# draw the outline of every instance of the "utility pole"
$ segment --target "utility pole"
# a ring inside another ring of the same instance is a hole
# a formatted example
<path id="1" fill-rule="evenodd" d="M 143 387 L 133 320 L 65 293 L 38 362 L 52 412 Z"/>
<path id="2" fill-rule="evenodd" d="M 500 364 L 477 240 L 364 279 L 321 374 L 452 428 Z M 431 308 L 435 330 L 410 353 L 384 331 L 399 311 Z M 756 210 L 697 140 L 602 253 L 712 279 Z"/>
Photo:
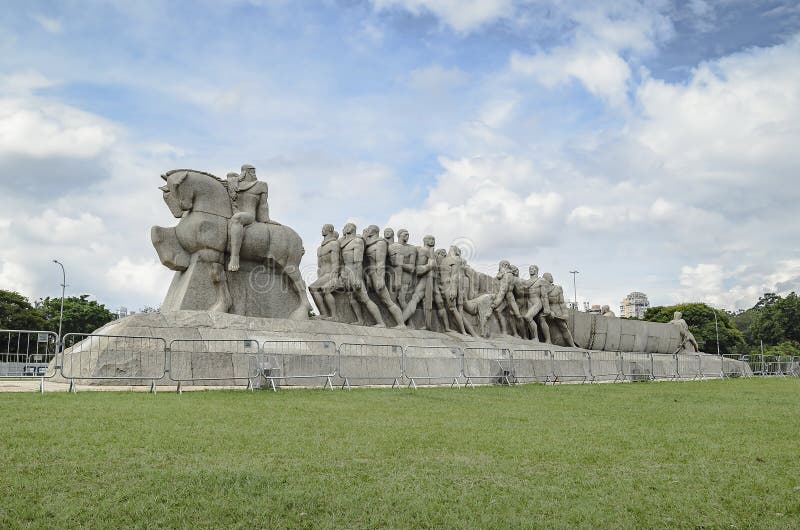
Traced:
<path id="1" fill-rule="evenodd" d="M 63 264 L 57 260 L 54 259 L 53 262 L 57 264 L 61 267 L 62 271 L 62 285 L 61 283 L 62 291 L 61 300 L 59 321 L 58 334 L 58 341 L 60 346 L 62 343 L 62 330 L 63 314 L 65 291 L 66 283 L 65 270 Z"/>
<path id="2" fill-rule="evenodd" d="M 715 326 L 716 337 L 717 349 L 718 356 L 721 356 L 719 338 L 718 323 L 717 318 L 716 309 L 712 307 L 712 311 L 714 312 Z"/>

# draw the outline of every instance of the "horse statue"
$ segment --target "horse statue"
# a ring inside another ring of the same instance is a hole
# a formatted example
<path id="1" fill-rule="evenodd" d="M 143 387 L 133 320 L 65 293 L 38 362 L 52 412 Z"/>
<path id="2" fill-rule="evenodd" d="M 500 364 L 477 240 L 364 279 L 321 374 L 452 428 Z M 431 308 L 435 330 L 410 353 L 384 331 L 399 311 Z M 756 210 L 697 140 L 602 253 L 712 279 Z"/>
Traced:
<path id="1" fill-rule="evenodd" d="M 215 300 L 208 310 L 218 312 L 228 312 L 233 303 L 228 285 L 224 266 L 226 254 L 229 250 L 228 226 L 234 212 L 226 182 L 208 173 L 194 170 L 178 169 L 160 175 L 167 183 L 159 188 L 163 193 L 163 198 L 171 213 L 180 220 L 176 226 L 167 228 L 155 226 L 151 230 L 151 239 L 162 264 L 174 271 L 186 271 L 194 261 L 210 265 L 210 280 L 215 290 Z M 311 308 L 306 295 L 306 286 L 300 274 L 299 265 L 304 252 L 301 238 L 293 229 L 277 223 L 256 222 L 247 226 L 240 252 L 242 258 L 260 263 L 279 266 L 287 276 L 300 301 L 298 307 L 291 312 L 289 318 L 297 320 L 307 319 Z"/>

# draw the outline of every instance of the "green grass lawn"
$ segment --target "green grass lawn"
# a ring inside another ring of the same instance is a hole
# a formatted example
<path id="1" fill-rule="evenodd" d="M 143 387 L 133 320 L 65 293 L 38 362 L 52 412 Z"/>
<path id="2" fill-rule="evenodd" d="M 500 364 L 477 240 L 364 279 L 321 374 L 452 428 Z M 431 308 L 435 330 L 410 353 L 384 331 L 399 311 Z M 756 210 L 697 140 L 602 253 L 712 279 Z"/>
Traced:
<path id="1" fill-rule="evenodd" d="M 181 395 L 107 392 L 0 394 L 0 528 L 31 527 L 272 527 L 446 528 L 569 527 L 717 527 L 800 528 L 800 379 L 750 379 L 702 382 L 500 387 L 453 389 L 254 392 L 236 391 L 191 392 Z"/>

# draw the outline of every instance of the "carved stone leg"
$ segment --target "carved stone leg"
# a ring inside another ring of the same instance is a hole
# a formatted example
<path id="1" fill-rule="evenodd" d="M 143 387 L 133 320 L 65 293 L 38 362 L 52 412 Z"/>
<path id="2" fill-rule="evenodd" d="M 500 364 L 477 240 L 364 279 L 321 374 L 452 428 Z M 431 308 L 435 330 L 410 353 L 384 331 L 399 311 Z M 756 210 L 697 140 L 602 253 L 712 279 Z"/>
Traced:
<path id="1" fill-rule="evenodd" d="M 311 307 L 306 292 L 306 285 L 297 267 L 293 265 L 286 265 L 284 271 L 290 279 L 295 290 L 299 298 L 299 306 L 290 314 L 289 318 L 293 320 L 308 320 Z"/>
<path id="2" fill-rule="evenodd" d="M 375 321 L 375 327 L 386 327 L 382 317 L 379 309 L 377 305 L 369 299 L 367 292 L 363 289 L 361 289 L 356 292 L 356 295 L 359 300 L 367 309 L 368 313 L 372 316 Z"/>
<path id="3" fill-rule="evenodd" d="M 541 313 L 538 317 L 538 323 L 542 330 L 542 337 L 545 343 L 549 343 L 552 344 L 552 340 L 549 327 L 547 320 Z"/>
<path id="4" fill-rule="evenodd" d="M 338 320 L 337 316 L 336 303 L 335 299 L 331 291 L 328 291 L 323 294 L 324 301 L 327 306 L 329 318 L 330 319 L 335 321 Z"/>
<path id="5" fill-rule="evenodd" d="M 232 298 L 229 291 L 224 271 L 223 265 L 215 262 L 211 264 L 211 281 L 215 288 L 217 295 L 216 303 L 209 309 L 211 311 L 227 313 L 232 304 Z"/>

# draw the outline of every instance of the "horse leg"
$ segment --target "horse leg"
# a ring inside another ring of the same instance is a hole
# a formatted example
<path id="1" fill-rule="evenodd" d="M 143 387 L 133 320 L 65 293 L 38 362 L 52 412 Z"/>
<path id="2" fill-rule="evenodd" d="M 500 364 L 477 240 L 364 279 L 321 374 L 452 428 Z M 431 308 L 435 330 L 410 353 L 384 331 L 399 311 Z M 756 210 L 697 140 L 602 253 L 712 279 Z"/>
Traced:
<path id="1" fill-rule="evenodd" d="M 226 279 L 223 265 L 220 263 L 214 262 L 210 264 L 211 266 L 211 281 L 215 288 L 217 295 L 217 299 L 213 306 L 210 309 L 210 311 L 225 313 L 227 313 L 232 304 L 232 298 L 229 291 Z"/>
<path id="2" fill-rule="evenodd" d="M 293 320 L 307 320 L 311 307 L 306 292 L 306 285 L 297 266 L 292 264 L 284 266 L 284 271 L 290 279 L 295 290 L 299 298 L 299 305 L 291 314 L 289 318 Z"/>

